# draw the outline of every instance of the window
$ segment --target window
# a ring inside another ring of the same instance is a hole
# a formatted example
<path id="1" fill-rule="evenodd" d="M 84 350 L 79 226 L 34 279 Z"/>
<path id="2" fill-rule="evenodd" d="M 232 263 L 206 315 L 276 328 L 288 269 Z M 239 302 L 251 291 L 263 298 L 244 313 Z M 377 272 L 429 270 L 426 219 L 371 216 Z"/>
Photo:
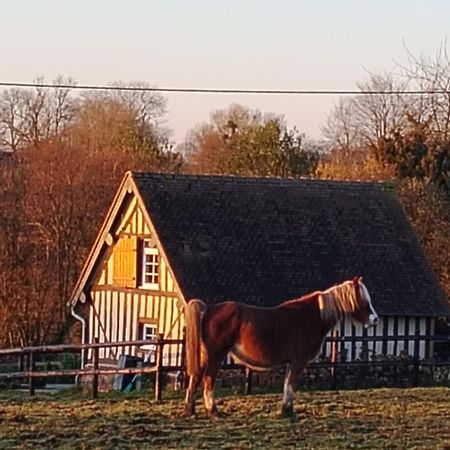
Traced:
<path id="1" fill-rule="evenodd" d="M 140 323 L 141 333 L 141 340 L 155 340 L 158 336 L 157 327 L 157 323 Z M 146 350 L 147 355 L 146 360 L 151 363 L 156 363 L 156 345 L 152 344 L 147 344 L 142 346 L 141 345 L 141 349 Z"/>
<path id="2" fill-rule="evenodd" d="M 149 289 L 158 290 L 159 288 L 159 256 L 157 248 L 148 241 L 144 239 L 143 244 L 143 249 L 142 253 L 143 257 L 142 266 L 142 287 Z"/>

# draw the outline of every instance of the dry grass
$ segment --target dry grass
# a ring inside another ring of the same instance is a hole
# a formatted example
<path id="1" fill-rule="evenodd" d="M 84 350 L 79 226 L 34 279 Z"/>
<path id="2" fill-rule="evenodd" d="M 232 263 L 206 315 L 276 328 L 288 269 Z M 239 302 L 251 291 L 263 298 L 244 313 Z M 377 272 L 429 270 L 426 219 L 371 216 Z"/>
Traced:
<path id="1" fill-rule="evenodd" d="M 94 402 L 78 395 L 28 398 L 24 395 L 0 393 L 0 449 L 37 449 L 41 448 L 88 449 L 175 448 L 214 448 L 245 449 L 249 448 L 368 449 L 450 449 L 450 388 L 419 388 L 415 389 L 387 389 L 327 392 L 301 392 L 297 394 L 298 422 L 279 419 L 280 394 L 268 394 L 245 397 L 228 394 L 220 398 L 219 405 L 225 416 L 217 421 L 210 421 L 200 407 L 197 418 L 183 418 L 182 413 L 182 399 L 177 397 L 157 405 L 147 397 L 134 395 L 106 396 Z"/>

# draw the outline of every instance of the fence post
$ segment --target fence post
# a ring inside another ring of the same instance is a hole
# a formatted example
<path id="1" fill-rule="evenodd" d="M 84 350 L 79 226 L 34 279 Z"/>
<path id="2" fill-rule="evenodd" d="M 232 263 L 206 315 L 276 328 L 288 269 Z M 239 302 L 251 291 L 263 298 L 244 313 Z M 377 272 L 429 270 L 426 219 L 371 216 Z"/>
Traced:
<path id="1" fill-rule="evenodd" d="M 414 338 L 414 352 L 413 359 L 414 363 L 413 368 L 413 387 L 418 387 L 419 385 L 419 349 L 420 343 L 419 339 L 420 335 L 420 331 L 418 327 L 416 326 Z"/>
<path id="2" fill-rule="evenodd" d="M 330 361 L 332 366 L 331 367 L 331 388 L 332 390 L 336 389 L 336 369 L 335 365 L 337 361 L 337 349 L 338 341 L 337 343 L 338 332 L 337 330 L 333 330 L 331 334 L 331 336 L 333 339 L 331 343 L 331 350 Z"/>
<path id="3" fill-rule="evenodd" d="M 35 393 L 35 387 L 34 378 L 32 375 L 34 371 L 35 367 L 35 363 L 34 354 L 31 350 L 29 353 L 28 369 L 29 371 L 29 395 L 34 397 Z"/>
<path id="4" fill-rule="evenodd" d="M 163 351 L 164 343 L 161 342 L 160 338 L 158 338 L 156 343 L 157 347 L 156 352 L 156 364 L 155 387 L 155 401 L 159 403 L 162 399 L 162 369 Z"/>
<path id="5" fill-rule="evenodd" d="M 92 396 L 95 400 L 98 396 L 98 385 L 99 377 L 97 372 L 99 367 L 99 348 L 94 346 L 93 351 L 93 364 L 92 391 Z M 95 339 L 94 337 L 94 344 L 98 344 L 99 340 L 97 336 Z"/>
<path id="6" fill-rule="evenodd" d="M 244 395 L 250 395 L 252 392 L 252 374 L 253 374 L 252 370 L 246 367 L 245 370 L 245 384 Z"/>

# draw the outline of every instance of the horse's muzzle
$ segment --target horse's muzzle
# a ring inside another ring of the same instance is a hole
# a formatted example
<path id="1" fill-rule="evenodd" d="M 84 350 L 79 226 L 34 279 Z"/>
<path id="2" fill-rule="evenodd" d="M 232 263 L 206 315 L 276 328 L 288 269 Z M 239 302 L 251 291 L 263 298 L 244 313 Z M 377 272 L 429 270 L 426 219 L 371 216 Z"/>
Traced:
<path id="1" fill-rule="evenodd" d="M 374 326 L 379 323 L 380 319 L 379 319 L 378 315 L 374 314 L 370 314 L 368 322 L 365 324 L 365 328 L 370 328 Z"/>

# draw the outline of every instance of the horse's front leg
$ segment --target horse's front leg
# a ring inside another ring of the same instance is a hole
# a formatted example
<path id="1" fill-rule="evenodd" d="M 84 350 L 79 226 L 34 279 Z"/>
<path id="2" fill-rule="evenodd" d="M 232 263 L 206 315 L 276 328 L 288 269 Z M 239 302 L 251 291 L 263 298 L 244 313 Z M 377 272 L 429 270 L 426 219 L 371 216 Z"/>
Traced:
<path id="1" fill-rule="evenodd" d="M 189 379 L 189 384 L 186 392 L 185 403 L 185 415 L 189 416 L 193 416 L 195 413 L 195 402 L 196 392 L 198 388 L 199 384 L 201 380 L 201 373 L 191 376 Z"/>
<path id="2" fill-rule="evenodd" d="M 218 412 L 214 394 L 214 388 L 215 380 L 221 364 L 222 358 L 216 359 L 218 360 L 210 361 L 205 371 L 204 376 L 204 390 L 203 394 L 205 407 L 207 414 L 211 417 L 218 417 Z"/>
<path id="3" fill-rule="evenodd" d="M 288 367 L 285 378 L 281 411 L 281 416 L 284 418 L 296 418 L 293 407 L 296 387 L 297 387 L 298 379 L 301 373 L 306 365 L 306 363 L 298 361 L 291 363 Z"/>

